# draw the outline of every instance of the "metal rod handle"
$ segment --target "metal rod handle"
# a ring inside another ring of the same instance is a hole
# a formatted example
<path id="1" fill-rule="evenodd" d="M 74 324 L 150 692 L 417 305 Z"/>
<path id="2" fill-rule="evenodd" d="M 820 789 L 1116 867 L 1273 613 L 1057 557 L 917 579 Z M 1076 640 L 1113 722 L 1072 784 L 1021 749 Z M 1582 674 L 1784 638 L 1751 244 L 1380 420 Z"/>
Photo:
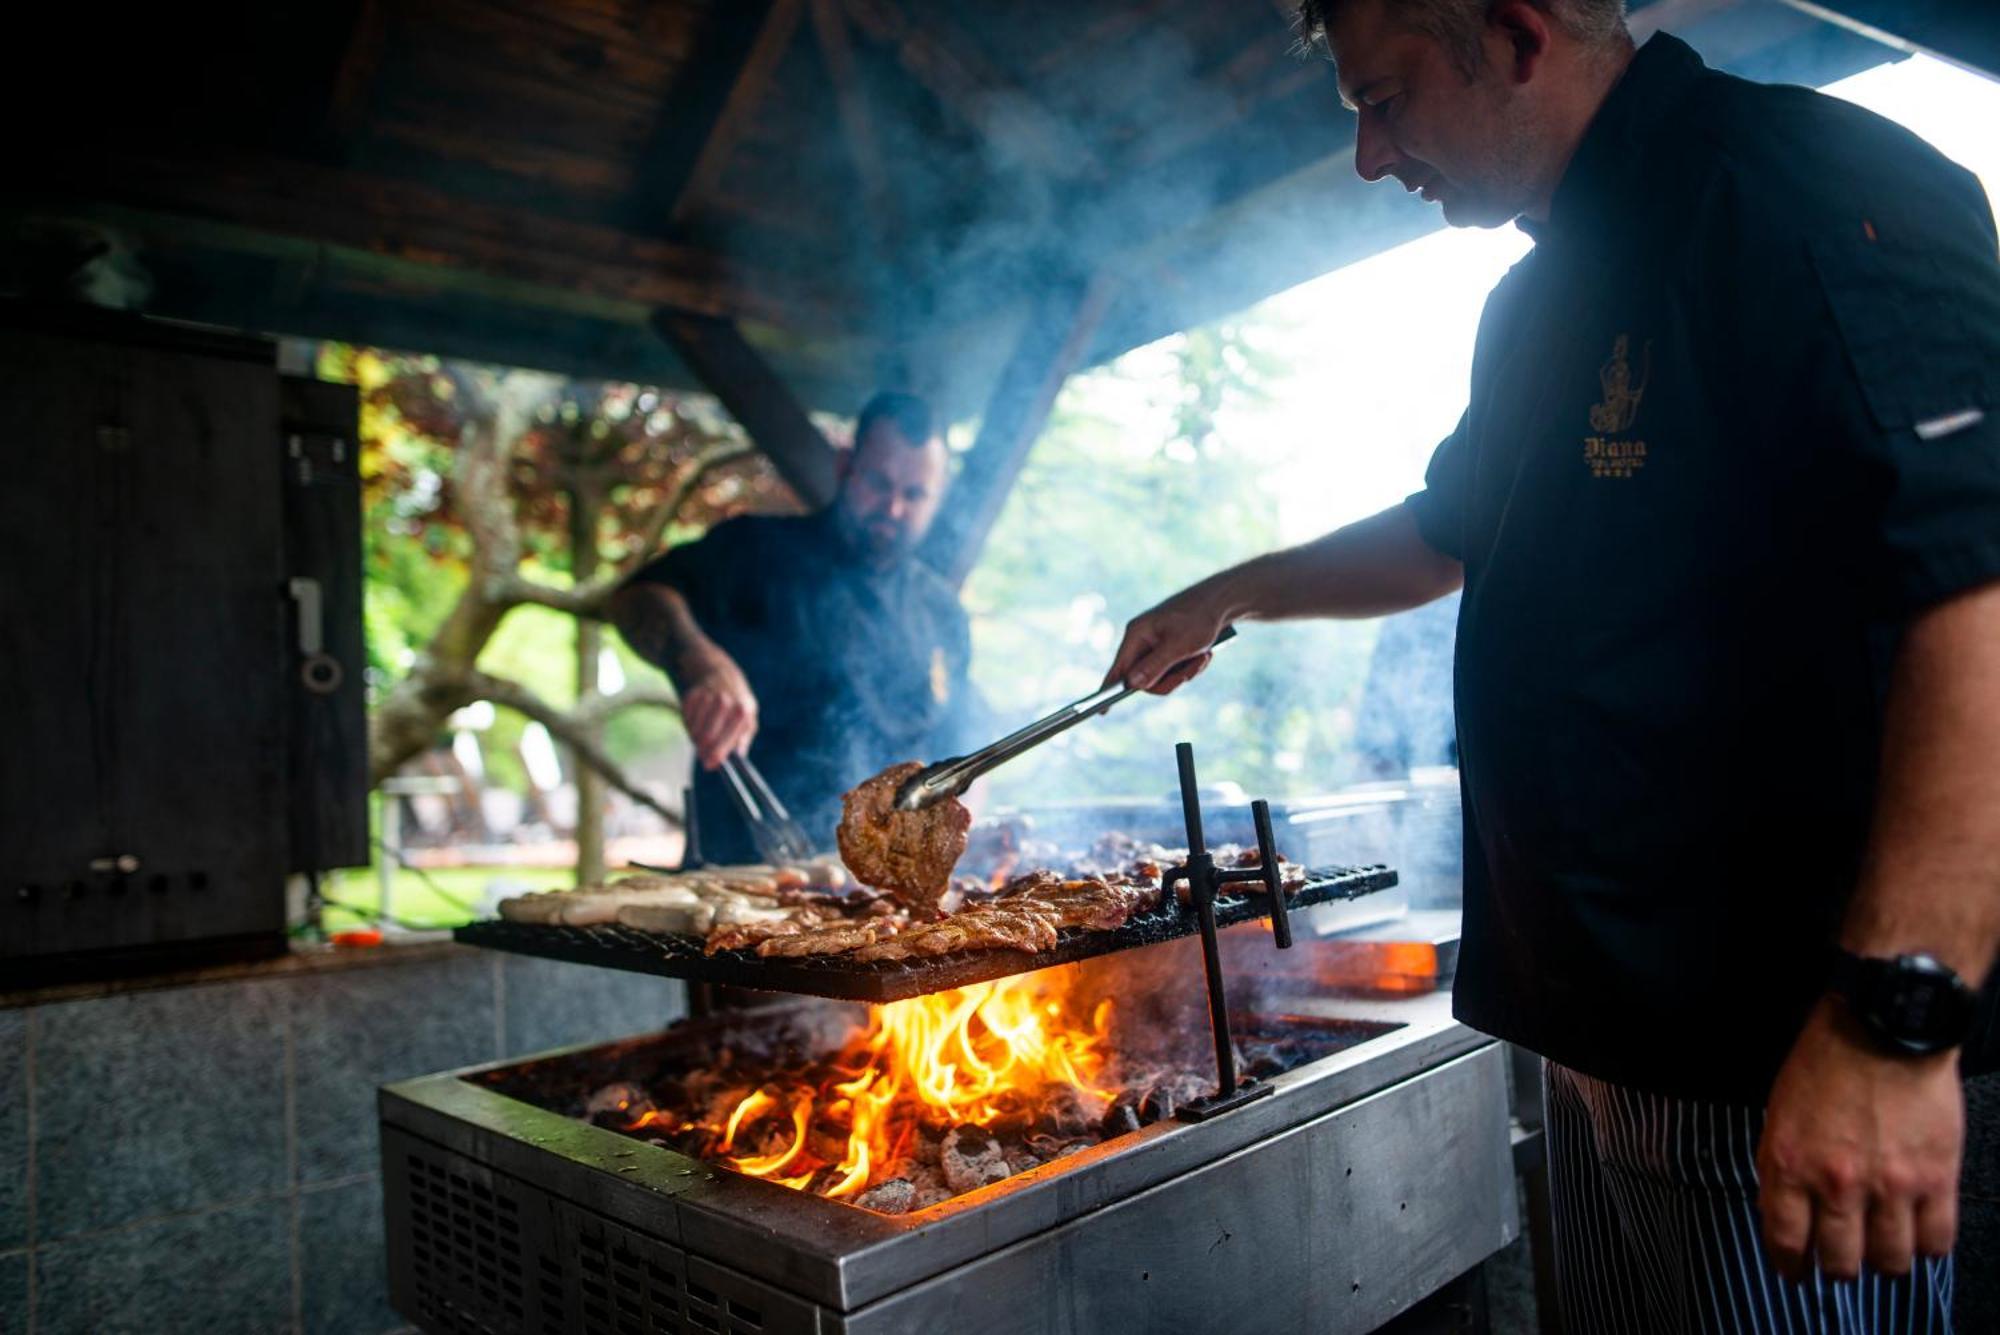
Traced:
<path id="1" fill-rule="evenodd" d="M 1272 830 L 1268 800 L 1257 799 L 1251 805 L 1260 857 L 1260 867 L 1271 904 L 1271 918 L 1275 946 L 1280 949 L 1290 949 L 1293 943 L 1288 906 Z"/>
<path id="2" fill-rule="evenodd" d="M 1212 876 L 1202 874 L 1191 868 L 1190 889 L 1199 915 L 1212 1035 L 1215 1051 L 1218 1076 L 1218 1097 L 1226 1097 L 1236 1092 L 1238 1086 L 1219 949 L 1214 909 L 1215 890 Z"/>
<path id="3" fill-rule="evenodd" d="M 1176 744 L 1176 756 L 1187 837 L 1191 856 L 1206 853 L 1192 743 L 1181 742 Z"/>

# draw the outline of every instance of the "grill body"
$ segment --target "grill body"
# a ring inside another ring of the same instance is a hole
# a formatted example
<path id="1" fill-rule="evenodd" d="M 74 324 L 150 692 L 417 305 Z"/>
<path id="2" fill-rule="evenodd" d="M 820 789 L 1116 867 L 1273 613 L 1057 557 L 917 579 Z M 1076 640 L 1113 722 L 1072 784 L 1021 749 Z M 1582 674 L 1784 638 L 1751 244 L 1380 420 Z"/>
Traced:
<path id="1" fill-rule="evenodd" d="M 424 1331 L 513 1335 L 909 1331 L 1061 1331 L 1369 1331 L 1511 1240 L 1516 1220 L 1501 1049 L 1451 1021 L 1443 995 L 1407 1001 L 1317 1008 L 1380 1024 L 1378 1037 L 1273 1078 L 1273 1095 L 1201 1124 L 1161 1123 L 911 1215 L 892 1217 L 784 1189 L 522 1103 L 450 1073 L 385 1088 L 381 1105 L 391 1298 Z"/>

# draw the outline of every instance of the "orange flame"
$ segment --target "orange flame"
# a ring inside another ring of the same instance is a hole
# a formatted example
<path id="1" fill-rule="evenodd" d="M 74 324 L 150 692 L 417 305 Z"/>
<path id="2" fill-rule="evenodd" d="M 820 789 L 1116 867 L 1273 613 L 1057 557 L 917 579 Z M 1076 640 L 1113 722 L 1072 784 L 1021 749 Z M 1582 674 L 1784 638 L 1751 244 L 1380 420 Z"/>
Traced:
<path id="1" fill-rule="evenodd" d="M 985 1126 L 1030 1104 L 1051 1087 L 1064 1086 L 1097 1103 L 1109 1105 L 1117 1093 L 1096 1083 L 1105 1065 L 1112 1009 L 1109 999 L 1098 1004 L 1085 1024 L 1069 1016 L 1063 1002 L 1030 977 L 1006 979 L 880 1006 L 835 1062 L 838 1075 L 816 1090 L 803 1085 L 791 1101 L 791 1135 L 774 1147 L 770 1130 L 757 1140 L 768 1152 L 727 1158 L 731 1168 L 796 1190 L 818 1181 L 820 1194 L 839 1199 L 860 1194 L 878 1174 L 902 1161 L 921 1124 Z M 740 1137 L 751 1137 L 780 1101 L 763 1088 L 742 1097 L 731 1112 L 713 1149 L 722 1153 L 736 1149 Z M 844 1152 L 837 1162 L 813 1153 L 815 1125 L 824 1133 L 820 1143 L 846 1132 Z"/>

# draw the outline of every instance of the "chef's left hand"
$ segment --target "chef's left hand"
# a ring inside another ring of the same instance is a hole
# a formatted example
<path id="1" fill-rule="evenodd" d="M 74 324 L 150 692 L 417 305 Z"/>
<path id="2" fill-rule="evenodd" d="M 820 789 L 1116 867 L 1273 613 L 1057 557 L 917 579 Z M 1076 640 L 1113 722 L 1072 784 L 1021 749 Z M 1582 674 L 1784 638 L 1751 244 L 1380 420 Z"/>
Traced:
<path id="1" fill-rule="evenodd" d="M 1779 1270 L 1794 1278 L 1804 1277 L 1814 1260 L 1830 1278 L 1854 1277 L 1863 1261 L 1884 1275 L 1906 1274 L 1914 1256 L 1946 1256 L 1953 1247 L 1963 1129 L 1963 1102 L 1956 1051 L 1928 1057 L 1891 1055 L 1873 1046 L 1841 1004 L 1829 996 L 1816 1007 L 1775 1080 L 1757 1158 L 1763 1235 Z"/>

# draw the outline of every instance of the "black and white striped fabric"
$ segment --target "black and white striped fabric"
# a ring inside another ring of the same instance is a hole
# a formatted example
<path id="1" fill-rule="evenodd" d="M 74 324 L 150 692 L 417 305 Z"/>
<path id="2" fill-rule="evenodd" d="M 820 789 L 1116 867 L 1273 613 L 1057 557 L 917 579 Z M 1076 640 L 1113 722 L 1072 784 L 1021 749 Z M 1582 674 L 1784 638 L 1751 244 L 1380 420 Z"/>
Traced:
<path id="1" fill-rule="evenodd" d="M 1920 1260 L 1907 1277 L 1890 1278 L 1865 1270 L 1857 1280 L 1835 1281 L 1817 1275 L 1796 1285 L 1779 1275 L 1766 1256 L 1759 1229 L 1755 1157 L 1763 1115 L 1760 1109 L 1662 1097 L 1599 1081 L 1551 1062 L 1544 1067 L 1547 1138 L 1559 1288 L 1568 1335 L 1686 1335 L 1749 1332 L 1783 1335 L 1845 1335 L 1951 1331 L 1952 1262 Z"/>

